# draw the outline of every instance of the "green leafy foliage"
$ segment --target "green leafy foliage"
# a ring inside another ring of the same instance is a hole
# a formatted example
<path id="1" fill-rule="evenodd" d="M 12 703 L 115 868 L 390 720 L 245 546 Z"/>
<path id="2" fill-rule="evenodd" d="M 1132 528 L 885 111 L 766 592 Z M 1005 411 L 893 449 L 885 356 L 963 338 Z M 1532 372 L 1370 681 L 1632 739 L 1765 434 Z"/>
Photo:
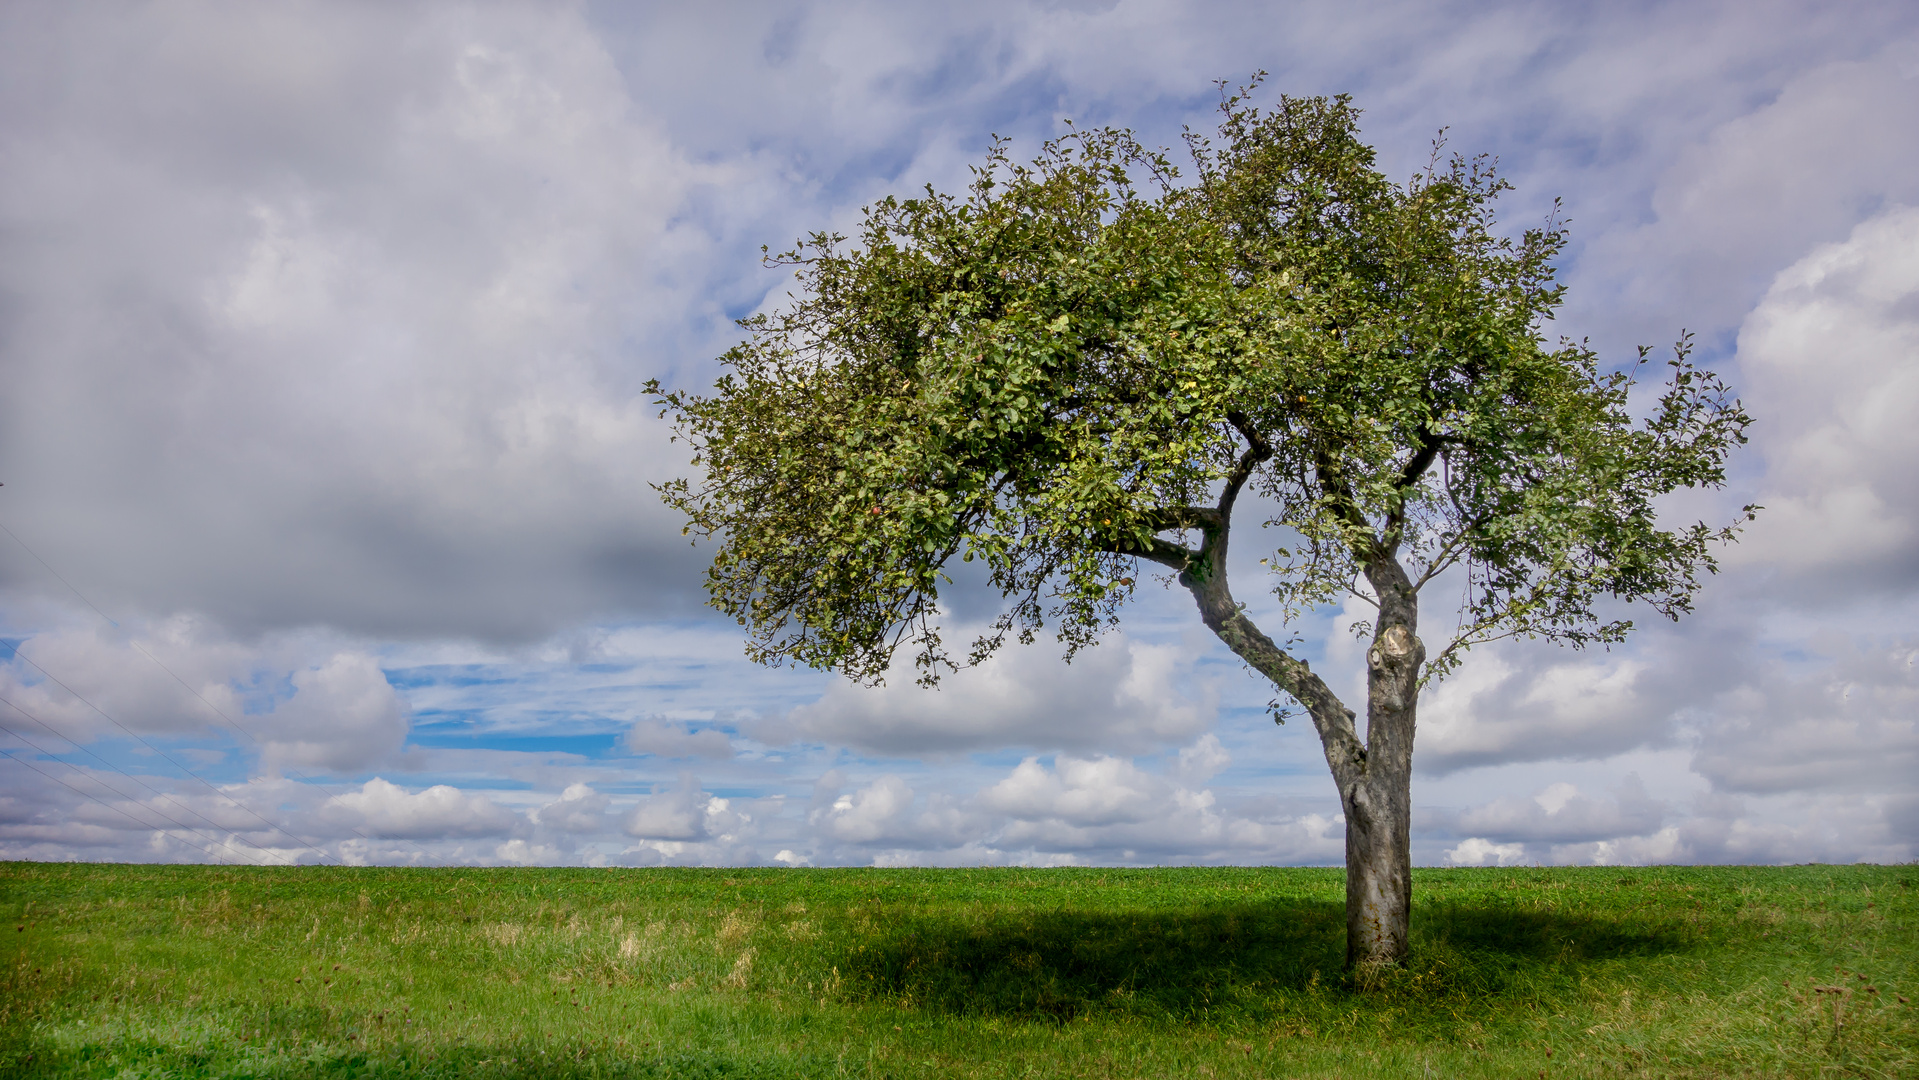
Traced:
<path id="1" fill-rule="evenodd" d="M 1618 640 L 1632 624 L 1596 614 L 1599 597 L 1622 597 L 1676 618 L 1734 527 L 1661 528 L 1654 500 L 1676 488 L 1717 486 L 1749 420 L 1717 376 L 1694 365 L 1682 340 L 1648 420 L 1631 411 L 1636 371 L 1605 374 L 1587 346 L 1540 336 L 1562 296 L 1551 266 L 1566 237 L 1557 219 L 1514 237 L 1498 231 L 1492 208 L 1506 184 L 1485 159 L 1440 158 L 1403 186 L 1380 174 L 1347 98 L 1284 98 L 1264 112 L 1244 92 L 1224 98 L 1217 139 L 1188 134 L 1189 175 L 1123 130 L 1072 131 L 1022 165 L 996 140 L 965 194 L 882 200 L 867 209 L 857 237 L 818 233 L 770 262 L 796 268 L 800 289 L 786 308 L 743 321 L 748 338 L 722 358 L 728 370 L 709 395 L 651 387 L 693 450 L 700 475 L 662 487 L 694 533 L 720 541 L 707 581 L 712 603 L 745 626 L 754 659 L 832 667 L 860 680 L 879 680 L 902 641 L 915 644 L 923 682 L 955 663 L 938 635 L 939 596 L 952 560 L 981 561 L 1008 603 L 999 622 L 964 655 L 971 662 L 1052 622 L 1071 655 L 1114 622 L 1146 558 L 1196 582 L 1220 574 L 1234 498 L 1243 487 L 1268 500 L 1277 534 L 1271 585 L 1291 614 L 1337 599 L 1371 567 L 1403 564 L 1413 590 L 1456 566 L 1466 580 L 1459 638 L 1433 655 L 1428 673 L 1448 670 L 1470 644 L 1516 633 L 1582 644 Z"/>

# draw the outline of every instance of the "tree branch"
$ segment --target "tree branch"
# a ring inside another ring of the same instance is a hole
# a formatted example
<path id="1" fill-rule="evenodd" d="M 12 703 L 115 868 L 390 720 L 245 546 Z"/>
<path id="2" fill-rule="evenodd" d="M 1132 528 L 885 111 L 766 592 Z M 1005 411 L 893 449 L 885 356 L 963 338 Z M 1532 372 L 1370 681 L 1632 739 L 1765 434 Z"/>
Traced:
<path id="1" fill-rule="evenodd" d="M 1350 487 L 1341 476 L 1330 454 L 1322 449 L 1315 453 L 1315 472 L 1326 501 L 1336 516 L 1353 535 L 1354 553 L 1362 563 L 1373 561 L 1386 555 L 1386 545 L 1373 533 L 1371 524 L 1360 510 Z"/>
<path id="2" fill-rule="evenodd" d="M 1196 529 L 1217 529 L 1225 524 L 1218 509 L 1205 507 L 1176 506 L 1172 507 L 1162 507 L 1147 511 L 1142 515 L 1144 523 L 1148 525 L 1156 532 Z"/>
<path id="3" fill-rule="evenodd" d="M 1427 582 L 1455 564 L 1464 551 L 1463 544 L 1470 531 L 1484 523 L 1486 517 L 1482 515 L 1465 522 L 1440 548 L 1428 562 L 1427 566 L 1413 586 L 1415 591 L 1421 589 Z"/>
<path id="4" fill-rule="evenodd" d="M 1305 707 L 1322 742 L 1322 748 L 1337 785 L 1343 793 L 1366 772 L 1368 754 L 1354 727 L 1355 715 L 1308 665 L 1279 647 L 1250 620 L 1232 598 L 1223 572 L 1199 578 L 1187 572 L 1180 579 L 1197 601 L 1203 622 L 1237 655 Z"/>
<path id="5" fill-rule="evenodd" d="M 1403 467 L 1398 478 L 1394 482 L 1394 497 L 1392 506 L 1386 518 L 1381 547 L 1387 549 L 1397 548 L 1405 523 L 1406 493 L 1416 484 L 1437 458 L 1442 448 L 1448 441 L 1447 437 L 1422 433 L 1416 450 Z"/>
<path id="6" fill-rule="evenodd" d="M 1257 430 L 1245 414 L 1235 410 L 1227 412 L 1227 418 L 1248 444 L 1229 476 L 1217 506 L 1217 511 L 1220 521 L 1218 527 L 1224 529 L 1229 521 L 1232 508 L 1240 491 L 1259 465 L 1273 456 L 1274 451 L 1271 445 Z"/>
<path id="7" fill-rule="evenodd" d="M 1099 550 L 1121 555 L 1133 556 L 1157 563 L 1183 574 L 1202 559 L 1202 552 L 1152 536 L 1144 545 L 1131 537 L 1102 538 L 1099 542 Z"/>
<path id="8" fill-rule="evenodd" d="M 1422 438 L 1420 446 L 1402 469 L 1401 474 L 1395 485 L 1401 491 L 1408 489 L 1419 480 L 1430 467 L 1444 445 L 1455 440 L 1445 436 L 1434 435 L 1427 438 Z"/>

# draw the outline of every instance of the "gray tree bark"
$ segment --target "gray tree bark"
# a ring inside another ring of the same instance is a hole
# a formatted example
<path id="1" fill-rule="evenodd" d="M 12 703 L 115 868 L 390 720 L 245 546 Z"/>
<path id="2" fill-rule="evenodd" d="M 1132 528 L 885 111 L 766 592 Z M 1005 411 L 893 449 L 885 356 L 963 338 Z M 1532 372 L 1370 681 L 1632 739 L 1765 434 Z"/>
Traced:
<path id="1" fill-rule="evenodd" d="M 1360 969 L 1398 964 L 1407 956 L 1411 897 L 1410 834 L 1410 780 L 1419 673 L 1426 651 L 1417 636 L 1417 594 L 1402 568 L 1390 555 L 1374 561 L 1365 572 L 1381 608 L 1368 656 L 1367 734 L 1363 742 L 1354 727 L 1355 715 L 1305 662 L 1283 651 L 1246 616 L 1227 586 L 1226 561 L 1231 502 L 1224 499 L 1199 551 L 1138 552 L 1179 568 L 1179 580 L 1194 597 L 1204 623 L 1241 658 L 1305 707 L 1318 733 L 1340 797 L 1346 823 L 1346 867 L 1347 968 Z"/>
<path id="2" fill-rule="evenodd" d="M 1367 576 L 1381 607 L 1373 642 L 1367 653 L 1368 715 L 1365 766 L 1341 788 L 1346 820 L 1348 968 L 1399 963 L 1407 955 L 1411 898 L 1410 831 L 1410 781 L 1419 674 L 1426 652 L 1416 633 L 1417 597 L 1396 559 L 1369 565 Z"/>

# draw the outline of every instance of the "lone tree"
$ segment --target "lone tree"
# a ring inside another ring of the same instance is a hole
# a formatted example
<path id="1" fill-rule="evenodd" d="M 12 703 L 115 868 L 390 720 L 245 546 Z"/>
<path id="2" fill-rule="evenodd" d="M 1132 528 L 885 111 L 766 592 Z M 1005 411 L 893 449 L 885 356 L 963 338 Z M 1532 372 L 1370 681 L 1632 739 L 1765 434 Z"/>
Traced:
<path id="1" fill-rule="evenodd" d="M 1716 376 L 1693 365 L 1683 338 L 1647 419 L 1628 410 L 1636 371 L 1605 374 L 1587 345 L 1541 337 L 1562 295 L 1551 264 L 1566 235 L 1556 219 L 1515 239 L 1494 231 L 1493 203 L 1506 186 L 1485 159 L 1440 159 L 1402 186 L 1378 172 L 1347 98 L 1285 98 L 1263 112 L 1242 92 L 1224 98 L 1218 140 L 1188 134 L 1191 180 L 1124 130 L 1073 131 L 1023 166 L 996 140 L 965 194 L 882 200 L 866 210 L 858 240 L 818 232 L 771 263 L 796 267 L 803 290 L 782 312 L 752 317 L 710 396 L 650 388 L 694 450 L 699 477 L 662 485 L 663 498 L 688 516 L 688 531 L 720 540 L 706 583 L 711 603 L 746 626 L 753 660 L 831 668 L 876 683 L 903 642 L 916 646 L 922 683 L 1053 622 L 1069 658 L 1115 623 L 1146 561 L 1189 590 L 1207 627 L 1313 720 L 1346 820 L 1348 966 L 1396 962 L 1406 956 L 1410 902 L 1410 776 L 1418 692 L 1476 643 L 1518 635 L 1581 644 L 1618 642 L 1632 624 L 1594 611 L 1604 596 L 1639 602 L 1675 619 L 1737 526 L 1661 528 L 1653 501 L 1681 487 L 1717 487 L 1750 419 Z M 1237 502 L 1250 491 L 1273 534 L 1265 564 L 1287 620 L 1353 592 L 1376 608 L 1367 658 L 1367 726 L 1301 658 L 1256 626 L 1230 592 L 1227 569 Z M 956 662 L 938 635 L 938 598 L 951 560 L 978 561 L 1008 602 L 998 621 Z M 1436 580 L 1462 601 L 1456 634 L 1434 655 L 1418 637 L 1420 590 Z"/>

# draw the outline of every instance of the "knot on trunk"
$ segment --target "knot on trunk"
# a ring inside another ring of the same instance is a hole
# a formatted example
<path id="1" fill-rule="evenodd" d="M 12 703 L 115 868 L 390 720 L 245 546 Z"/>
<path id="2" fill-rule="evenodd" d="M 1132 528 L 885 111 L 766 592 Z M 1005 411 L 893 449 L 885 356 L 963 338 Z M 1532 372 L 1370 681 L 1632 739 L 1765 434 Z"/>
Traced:
<path id="1" fill-rule="evenodd" d="M 1404 626 L 1392 625 L 1381 631 L 1368 653 L 1369 666 L 1376 669 L 1400 669 L 1423 658 L 1423 643 Z"/>
<path id="2" fill-rule="evenodd" d="M 1355 782 L 1348 788 L 1344 805 L 1348 815 L 1349 825 L 1362 831 L 1370 831 L 1375 819 L 1372 801 L 1372 793 L 1364 782 Z"/>

